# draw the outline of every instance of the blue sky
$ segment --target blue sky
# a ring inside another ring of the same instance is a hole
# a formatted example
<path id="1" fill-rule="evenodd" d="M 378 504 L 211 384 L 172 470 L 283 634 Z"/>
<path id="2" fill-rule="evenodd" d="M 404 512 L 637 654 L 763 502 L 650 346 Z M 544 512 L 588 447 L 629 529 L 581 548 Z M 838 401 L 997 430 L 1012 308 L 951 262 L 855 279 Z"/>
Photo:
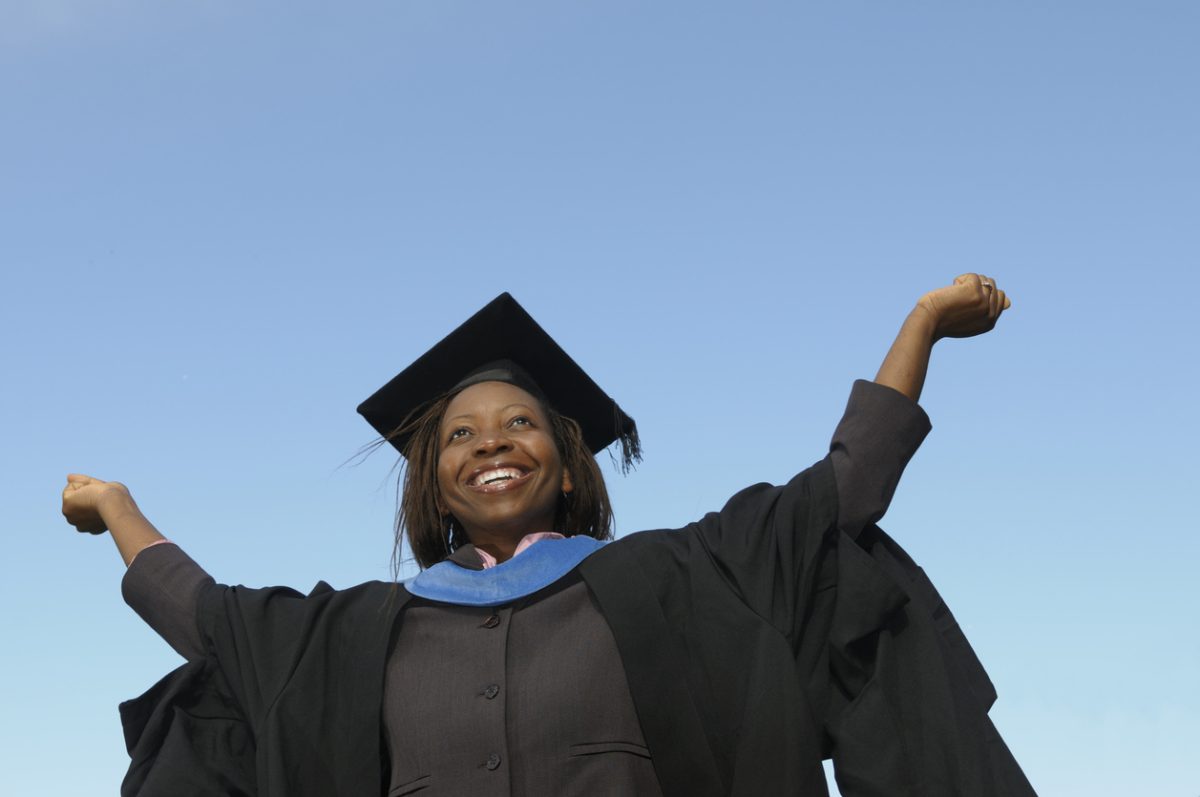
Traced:
<path id="1" fill-rule="evenodd" d="M 1 663 L 0 792 L 51 796 L 114 794 L 127 762 L 115 708 L 180 662 L 120 601 L 121 563 L 108 539 L 79 538 L 59 517 L 58 491 L 70 470 L 125 482 L 153 521 L 224 582 L 345 586 L 390 574 L 391 457 L 342 466 L 372 435 L 353 410 L 362 398 L 501 290 L 512 292 L 640 423 L 647 460 L 631 477 L 610 476 L 619 532 L 687 523 L 753 481 L 780 481 L 822 456 L 853 379 L 870 377 L 916 298 L 967 270 L 993 274 L 1015 303 L 991 336 L 938 344 L 923 402 L 935 425 L 882 525 L 926 568 L 962 623 L 1000 691 L 993 717 L 1042 795 L 1194 795 L 1200 791 L 1198 525 L 1189 499 L 1197 481 L 1195 267 L 1200 247 L 1200 106 L 1195 99 L 1200 10 L 1189 2 L 835 3 L 430 2 L 157 4 L 141 1 L 9 0 L 0 7 L 0 341 L 3 505 L 9 508 Z"/>

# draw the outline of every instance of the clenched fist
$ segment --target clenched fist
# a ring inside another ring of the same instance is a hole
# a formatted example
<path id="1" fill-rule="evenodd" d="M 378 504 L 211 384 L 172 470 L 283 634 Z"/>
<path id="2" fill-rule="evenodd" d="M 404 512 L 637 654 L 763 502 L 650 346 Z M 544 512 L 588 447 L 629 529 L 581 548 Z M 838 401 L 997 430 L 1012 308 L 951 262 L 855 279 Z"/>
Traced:
<path id="1" fill-rule="evenodd" d="M 107 531 L 107 525 L 101 514 L 101 505 L 106 499 L 110 500 L 115 496 L 129 496 L 128 490 L 124 485 L 117 482 L 106 482 L 81 474 L 68 474 L 67 484 L 62 493 L 62 512 L 67 521 L 79 531 L 94 534 L 100 534 Z"/>
<path id="2" fill-rule="evenodd" d="M 1003 311 L 1011 307 L 1011 302 L 991 278 L 979 274 L 969 273 L 957 277 L 952 285 L 929 292 L 919 300 L 918 307 L 929 313 L 934 321 L 934 340 L 947 337 L 962 338 L 978 335 L 992 330 Z"/>

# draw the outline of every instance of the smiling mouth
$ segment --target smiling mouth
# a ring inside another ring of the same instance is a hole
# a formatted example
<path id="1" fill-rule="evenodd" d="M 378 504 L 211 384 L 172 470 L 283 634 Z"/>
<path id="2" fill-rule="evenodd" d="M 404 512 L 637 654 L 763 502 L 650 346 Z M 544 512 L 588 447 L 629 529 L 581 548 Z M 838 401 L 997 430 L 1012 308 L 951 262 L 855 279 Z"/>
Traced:
<path id="1" fill-rule="evenodd" d="M 467 482 L 467 487 L 477 491 L 486 492 L 494 492 L 508 489 L 525 481 L 532 473 L 515 467 L 506 466 L 484 470 L 472 475 Z"/>

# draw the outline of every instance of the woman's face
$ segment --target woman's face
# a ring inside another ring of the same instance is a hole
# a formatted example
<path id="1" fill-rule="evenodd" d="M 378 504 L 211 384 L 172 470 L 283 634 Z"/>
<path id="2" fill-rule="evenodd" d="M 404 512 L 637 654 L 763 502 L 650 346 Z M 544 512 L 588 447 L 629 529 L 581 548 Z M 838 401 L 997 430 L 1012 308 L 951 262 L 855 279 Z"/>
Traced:
<path id="1" fill-rule="evenodd" d="M 552 531 L 559 495 L 573 488 L 555 443 L 551 426 L 537 399 L 521 388 L 502 382 L 483 382 L 464 389 L 450 401 L 440 426 L 438 467 L 439 511 L 454 515 L 475 545 L 516 540 L 529 533 Z"/>

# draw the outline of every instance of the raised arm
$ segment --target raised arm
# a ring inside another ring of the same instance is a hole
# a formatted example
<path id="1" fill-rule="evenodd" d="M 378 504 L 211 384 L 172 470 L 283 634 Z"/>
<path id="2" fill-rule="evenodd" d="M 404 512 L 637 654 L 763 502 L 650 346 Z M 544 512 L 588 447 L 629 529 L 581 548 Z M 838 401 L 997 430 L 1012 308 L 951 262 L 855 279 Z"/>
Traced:
<path id="1" fill-rule="evenodd" d="M 990 330 L 1010 301 L 991 279 L 973 273 L 958 277 L 951 286 L 925 294 L 909 315 L 878 372 L 874 383 L 856 382 L 846 409 L 831 442 L 831 458 L 837 484 L 840 529 L 853 537 L 885 514 L 905 467 L 931 428 L 927 416 L 916 403 L 924 382 L 933 343 L 943 337 L 966 337 Z"/>
<path id="2" fill-rule="evenodd" d="M 823 705 L 838 785 L 844 795 L 891 794 L 902 784 L 916 784 L 920 794 L 1033 796 L 1033 791 L 986 714 L 996 696 L 992 685 L 961 629 L 925 574 L 887 534 L 866 534 L 837 552 L 838 581 L 828 636 L 817 637 L 830 679 L 817 667 L 810 705 Z M 898 442 L 920 439 L 903 431 L 918 428 L 911 413 L 922 388 L 933 343 L 944 337 L 968 337 L 989 331 L 1011 303 L 990 278 L 968 273 L 956 279 L 953 285 L 926 294 L 910 314 L 879 371 L 875 384 L 855 384 L 874 409 L 848 414 L 834 441 L 835 449 L 841 436 L 848 453 L 841 471 L 834 460 L 840 503 L 846 492 L 864 497 L 857 505 L 866 508 L 874 499 L 876 513 L 885 508 L 895 482 L 886 480 L 889 473 L 898 478 Z M 875 519 L 863 513 L 863 524 Z"/>
<path id="3" fill-rule="evenodd" d="M 922 297 L 907 318 L 873 381 L 903 393 L 915 402 L 919 399 L 925 379 L 933 344 L 945 337 L 970 337 L 991 331 L 1002 312 L 1011 306 L 1011 302 L 991 278 L 977 274 L 965 274 L 956 278 L 952 285 L 929 292 Z"/>
<path id="4" fill-rule="evenodd" d="M 188 659 L 199 658 L 205 654 L 196 618 L 196 609 L 199 590 L 213 581 L 204 570 L 174 545 L 155 545 L 166 540 L 143 515 L 125 486 L 116 482 L 107 482 L 72 473 L 63 492 L 63 515 L 78 531 L 96 534 L 109 530 L 128 569 L 122 583 L 122 591 L 127 603 L 181 655 Z"/>

